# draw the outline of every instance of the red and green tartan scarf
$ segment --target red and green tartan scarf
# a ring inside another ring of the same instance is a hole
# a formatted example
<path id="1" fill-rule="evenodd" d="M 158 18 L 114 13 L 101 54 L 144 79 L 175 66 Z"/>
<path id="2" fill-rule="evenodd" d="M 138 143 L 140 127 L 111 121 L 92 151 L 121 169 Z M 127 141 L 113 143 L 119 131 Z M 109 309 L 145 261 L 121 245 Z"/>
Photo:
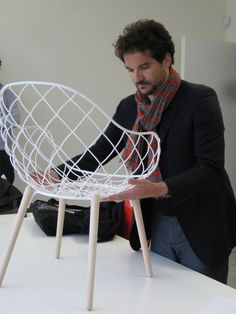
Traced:
<path id="1" fill-rule="evenodd" d="M 178 89 L 181 81 L 179 74 L 171 67 L 168 79 L 158 88 L 154 94 L 153 100 L 149 104 L 145 103 L 145 99 L 142 95 L 138 89 L 135 95 L 135 99 L 137 103 L 137 117 L 132 129 L 134 131 L 140 132 L 147 131 L 155 131 L 158 124 L 160 123 L 163 112 L 167 109 Z M 133 172 L 137 169 L 140 164 L 140 158 L 136 151 L 138 151 L 142 157 L 142 152 L 145 144 L 143 139 L 141 142 L 140 139 L 137 145 L 137 150 L 133 150 L 133 141 L 134 143 L 138 140 L 136 135 L 132 135 L 131 138 L 127 142 L 123 153 L 123 157 L 126 162 L 127 168 Z M 161 181 L 161 175 L 159 167 L 154 171 L 149 178 L 150 179 L 155 182 Z M 150 156 L 147 156 L 147 160 L 148 166 L 150 163 Z M 157 148 L 153 142 L 153 149 L 156 150 Z"/>

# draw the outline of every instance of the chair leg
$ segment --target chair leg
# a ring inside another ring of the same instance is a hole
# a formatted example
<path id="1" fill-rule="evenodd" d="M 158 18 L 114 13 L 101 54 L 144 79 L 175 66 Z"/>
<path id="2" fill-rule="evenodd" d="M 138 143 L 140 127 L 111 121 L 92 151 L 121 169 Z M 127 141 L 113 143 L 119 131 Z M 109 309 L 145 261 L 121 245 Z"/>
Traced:
<path id="1" fill-rule="evenodd" d="M 91 200 L 90 218 L 89 237 L 88 267 L 88 271 L 87 292 L 87 310 L 91 312 L 93 305 L 93 295 L 94 290 L 95 270 L 96 257 L 97 239 L 98 230 L 99 212 L 99 208 L 100 200 L 99 196 L 95 195 L 94 195 Z"/>
<path id="2" fill-rule="evenodd" d="M 7 248 L 7 249 L 0 272 L 0 287 L 1 285 L 10 260 L 18 234 L 20 229 L 27 210 L 31 201 L 33 194 L 33 189 L 29 187 L 26 187 L 18 211 L 16 218 L 14 227 L 13 227 L 12 231 Z"/>
<path id="3" fill-rule="evenodd" d="M 59 203 L 58 214 L 57 223 L 56 240 L 56 252 L 55 256 L 57 259 L 60 258 L 61 243 L 63 230 L 64 223 L 65 209 L 65 200 L 63 199 L 59 199 Z"/>
<path id="4" fill-rule="evenodd" d="M 133 208 L 136 222 L 142 250 L 145 266 L 147 274 L 149 277 L 153 277 L 153 274 L 151 261 L 149 249 L 148 247 L 146 235 L 144 225 L 141 209 L 140 202 L 139 200 L 130 200 L 131 205 Z"/>

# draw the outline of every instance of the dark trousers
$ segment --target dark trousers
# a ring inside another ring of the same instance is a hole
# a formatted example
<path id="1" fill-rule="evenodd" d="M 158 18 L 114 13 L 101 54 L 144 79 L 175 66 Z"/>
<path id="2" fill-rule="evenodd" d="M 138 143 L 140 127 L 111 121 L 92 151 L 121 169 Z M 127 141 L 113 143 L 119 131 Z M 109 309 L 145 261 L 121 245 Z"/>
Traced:
<path id="1" fill-rule="evenodd" d="M 228 258 L 223 261 L 219 264 L 212 266 L 208 266 L 201 262 L 192 249 L 182 230 L 182 229 L 176 217 L 172 216 L 163 216 L 158 214 L 157 212 L 153 211 L 152 228 L 152 233 L 151 250 L 154 252 L 201 273 L 225 284 L 227 283 L 228 267 Z"/>
<path id="2" fill-rule="evenodd" d="M 5 175 L 6 179 L 12 184 L 14 181 L 15 176 L 14 173 L 14 169 L 10 161 L 10 159 L 5 150 L 0 150 L 0 178 L 3 175 Z"/>

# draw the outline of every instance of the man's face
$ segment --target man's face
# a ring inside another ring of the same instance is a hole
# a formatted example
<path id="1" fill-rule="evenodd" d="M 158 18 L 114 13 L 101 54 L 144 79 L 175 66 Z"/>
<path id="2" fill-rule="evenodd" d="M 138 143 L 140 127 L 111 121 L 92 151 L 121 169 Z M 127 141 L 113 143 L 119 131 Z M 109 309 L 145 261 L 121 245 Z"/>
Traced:
<path id="1" fill-rule="evenodd" d="M 151 96 L 155 91 L 168 77 L 169 73 L 169 69 L 171 62 L 170 56 L 166 56 L 162 64 L 152 57 L 151 56 L 149 51 L 144 52 L 140 52 L 128 53 L 124 55 L 124 64 L 129 73 L 131 79 L 135 85 L 142 95 L 147 96 Z"/>

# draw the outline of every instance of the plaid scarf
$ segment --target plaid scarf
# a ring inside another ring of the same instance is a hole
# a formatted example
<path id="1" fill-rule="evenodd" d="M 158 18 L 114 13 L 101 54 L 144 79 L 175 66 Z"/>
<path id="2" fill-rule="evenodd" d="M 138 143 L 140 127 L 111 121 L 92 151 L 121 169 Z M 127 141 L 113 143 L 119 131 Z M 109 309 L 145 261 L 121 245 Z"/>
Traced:
<path id="1" fill-rule="evenodd" d="M 178 89 L 181 81 L 179 74 L 171 67 L 168 79 L 158 88 L 154 94 L 153 100 L 148 104 L 144 100 L 148 98 L 143 97 L 138 89 L 135 95 L 135 99 L 137 103 L 137 117 L 132 130 L 140 132 L 143 131 L 155 131 L 156 127 L 160 123 L 163 112 L 167 109 Z M 140 162 L 140 158 L 136 151 L 133 151 L 133 142 L 136 143 L 137 139 L 137 135 L 132 135 L 130 140 L 129 138 L 127 142 L 123 153 L 123 157 L 126 162 L 127 168 L 133 172 L 139 166 Z M 150 179 L 155 182 L 161 181 L 161 175 L 159 167 L 154 171 L 149 178 Z M 141 156 L 145 144 L 143 139 L 141 142 L 140 140 L 136 147 Z M 149 166 L 151 156 L 147 156 L 147 162 Z M 154 146 L 156 146 L 153 142 L 152 148 L 155 150 L 158 148 Z"/>

